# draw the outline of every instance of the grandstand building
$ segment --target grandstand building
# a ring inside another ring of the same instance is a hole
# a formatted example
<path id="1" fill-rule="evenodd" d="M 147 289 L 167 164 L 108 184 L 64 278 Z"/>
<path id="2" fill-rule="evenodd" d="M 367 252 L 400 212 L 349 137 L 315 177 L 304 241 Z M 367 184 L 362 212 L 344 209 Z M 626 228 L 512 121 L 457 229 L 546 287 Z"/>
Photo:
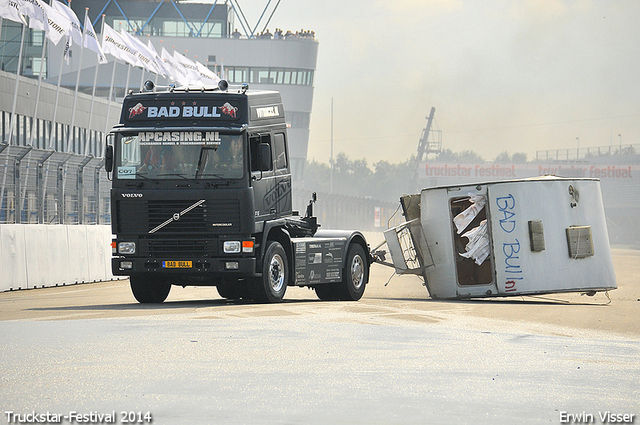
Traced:
<path id="1" fill-rule="evenodd" d="M 301 180 L 306 160 L 318 43 L 310 33 L 288 35 L 283 33 L 261 35 L 275 9 L 263 11 L 263 19 L 250 28 L 237 1 L 202 3 L 156 0 L 73 0 L 70 5 L 82 23 L 86 9 L 96 31 L 100 34 L 103 14 L 105 22 L 117 31 L 124 30 L 145 42 L 150 41 L 158 52 L 163 47 L 170 52 L 177 51 L 192 60 L 198 61 L 225 78 L 232 84 L 248 83 L 251 89 L 268 89 L 281 91 L 289 127 L 292 171 L 295 180 Z M 159 85 L 173 83 L 108 56 L 109 63 L 100 65 L 96 74 L 97 57 L 92 52 L 75 45 L 71 46 L 69 63 L 63 62 L 64 42 L 56 46 L 44 38 L 43 32 L 26 28 L 17 100 L 13 102 L 22 25 L 5 19 L 2 26 L 0 57 L 2 68 L 0 75 L 1 124 L 4 143 L 10 140 L 9 126 L 12 104 L 16 104 L 16 128 L 9 144 L 28 145 L 38 148 L 103 156 L 104 134 L 118 121 L 118 105 L 127 90 L 139 90 L 145 79 L 152 79 Z M 42 73 L 45 83 L 37 90 L 37 79 Z M 74 95 L 77 80 L 80 94 Z M 95 82 L 96 99 L 91 100 Z M 43 43 L 49 44 L 43 56 Z M 56 126 L 51 126 L 55 114 Z M 111 102 L 106 101 L 111 91 Z M 59 80 L 62 88 L 57 90 Z"/>

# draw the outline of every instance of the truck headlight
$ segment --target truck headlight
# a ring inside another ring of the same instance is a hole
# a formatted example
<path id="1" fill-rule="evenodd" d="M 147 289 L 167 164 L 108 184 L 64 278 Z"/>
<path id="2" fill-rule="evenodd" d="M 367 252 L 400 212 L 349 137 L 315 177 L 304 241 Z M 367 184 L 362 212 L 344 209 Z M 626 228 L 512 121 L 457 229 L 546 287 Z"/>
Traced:
<path id="1" fill-rule="evenodd" d="M 136 246 L 135 242 L 119 242 L 118 245 L 118 253 L 121 254 L 135 254 L 136 252 Z"/>
<path id="2" fill-rule="evenodd" d="M 223 244 L 223 252 L 228 254 L 239 253 L 241 252 L 241 242 L 239 241 L 225 241 Z"/>

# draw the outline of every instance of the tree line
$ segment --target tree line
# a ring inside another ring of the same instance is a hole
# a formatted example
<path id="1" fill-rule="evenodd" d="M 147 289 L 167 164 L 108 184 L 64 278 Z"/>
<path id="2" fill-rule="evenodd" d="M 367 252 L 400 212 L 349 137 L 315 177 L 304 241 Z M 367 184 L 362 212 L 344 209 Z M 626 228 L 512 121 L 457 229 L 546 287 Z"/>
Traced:
<path id="1" fill-rule="evenodd" d="M 335 193 L 352 196 L 365 197 L 392 202 L 397 202 L 400 194 L 414 193 L 421 188 L 414 187 L 413 177 L 416 157 L 413 155 L 405 161 L 395 164 L 385 161 L 378 161 L 369 166 L 366 159 L 351 159 L 344 153 L 339 153 L 334 160 L 333 174 L 329 164 L 312 160 L 307 162 L 304 173 L 304 185 L 306 189 L 324 193 Z M 454 152 L 448 149 L 444 149 L 431 161 L 438 162 L 463 163 L 484 163 L 485 161 L 480 155 L 473 151 Z M 498 155 L 493 162 L 498 163 L 526 163 L 528 157 L 523 153 L 516 153 L 512 155 L 505 151 Z"/>

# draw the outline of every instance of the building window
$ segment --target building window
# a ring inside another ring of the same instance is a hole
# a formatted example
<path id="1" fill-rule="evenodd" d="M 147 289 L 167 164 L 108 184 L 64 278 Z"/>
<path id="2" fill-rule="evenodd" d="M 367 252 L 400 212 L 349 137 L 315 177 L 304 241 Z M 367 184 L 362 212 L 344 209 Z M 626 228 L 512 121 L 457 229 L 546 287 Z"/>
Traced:
<path id="1" fill-rule="evenodd" d="M 165 21 L 163 24 L 163 36 L 167 36 L 184 37 L 191 36 L 192 32 L 191 28 L 183 21 Z"/>
<path id="2" fill-rule="evenodd" d="M 113 27 L 116 31 L 120 31 L 121 29 L 130 33 L 140 30 L 145 23 L 146 22 L 142 20 L 138 20 L 130 19 L 127 23 L 127 20 L 123 19 L 114 19 L 113 23 Z"/>
<path id="3" fill-rule="evenodd" d="M 286 121 L 290 124 L 291 128 L 303 128 L 308 129 L 310 122 L 310 114 L 305 112 L 286 112 L 285 117 Z"/>
<path id="4" fill-rule="evenodd" d="M 43 44 L 45 38 L 44 33 L 43 31 L 30 29 L 29 31 L 30 45 L 34 47 L 41 47 Z"/>
<path id="5" fill-rule="evenodd" d="M 225 72 L 227 79 L 230 83 L 239 84 L 243 83 L 262 84 L 297 85 L 311 86 L 313 82 L 313 70 L 253 67 L 229 67 L 225 66 Z"/>

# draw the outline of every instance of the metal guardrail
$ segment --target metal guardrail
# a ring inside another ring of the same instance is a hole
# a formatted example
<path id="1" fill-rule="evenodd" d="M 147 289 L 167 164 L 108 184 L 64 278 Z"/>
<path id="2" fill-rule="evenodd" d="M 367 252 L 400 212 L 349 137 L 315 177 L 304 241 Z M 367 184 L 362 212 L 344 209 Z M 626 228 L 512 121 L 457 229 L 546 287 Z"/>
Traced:
<path id="1" fill-rule="evenodd" d="M 536 151 L 535 161 L 543 161 L 554 160 L 558 161 L 565 160 L 593 159 L 601 157 L 607 157 L 618 156 L 616 157 L 638 155 L 640 152 L 640 145 L 627 144 L 625 145 L 622 144 L 618 145 L 612 145 L 596 147 L 591 147 L 567 149 L 563 149 Z"/>
<path id="2" fill-rule="evenodd" d="M 103 170 L 104 159 L 84 155 L 37 149 L 27 146 L 17 146 L 0 143 L 0 224 L 110 224 L 110 190 L 111 184 Z M 318 193 L 319 202 L 314 205 L 315 213 L 323 227 L 330 228 L 355 229 L 366 231 L 380 231 L 403 221 L 400 213 L 393 217 L 399 204 L 352 196 Z M 312 191 L 293 189 L 293 205 L 304 215 Z"/>
<path id="3" fill-rule="evenodd" d="M 104 159 L 70 153 L 65 153 L 48 150 L 34 149 L 30 146 L 17 146 L 0 143 L 0 224 L 110 224 L 110 183 L 102 169 Z"/>
<path id="4" fill-rule="evenodd" d="M 330 194 L 317 192 L 317 201 L 314 205 L 314 214 L 323 228 L 332 229 L 343 229 L 380 232 L 403 222 L 404 218 L 399 210 L 399 203 L 386 202 L 368 198 L 336 194 Z M 313 192 L 309 190 L 300 190 L 294 189 L 292 193 L 293 203 L 293 209 L 304 215 L 309 201 Z"/>

